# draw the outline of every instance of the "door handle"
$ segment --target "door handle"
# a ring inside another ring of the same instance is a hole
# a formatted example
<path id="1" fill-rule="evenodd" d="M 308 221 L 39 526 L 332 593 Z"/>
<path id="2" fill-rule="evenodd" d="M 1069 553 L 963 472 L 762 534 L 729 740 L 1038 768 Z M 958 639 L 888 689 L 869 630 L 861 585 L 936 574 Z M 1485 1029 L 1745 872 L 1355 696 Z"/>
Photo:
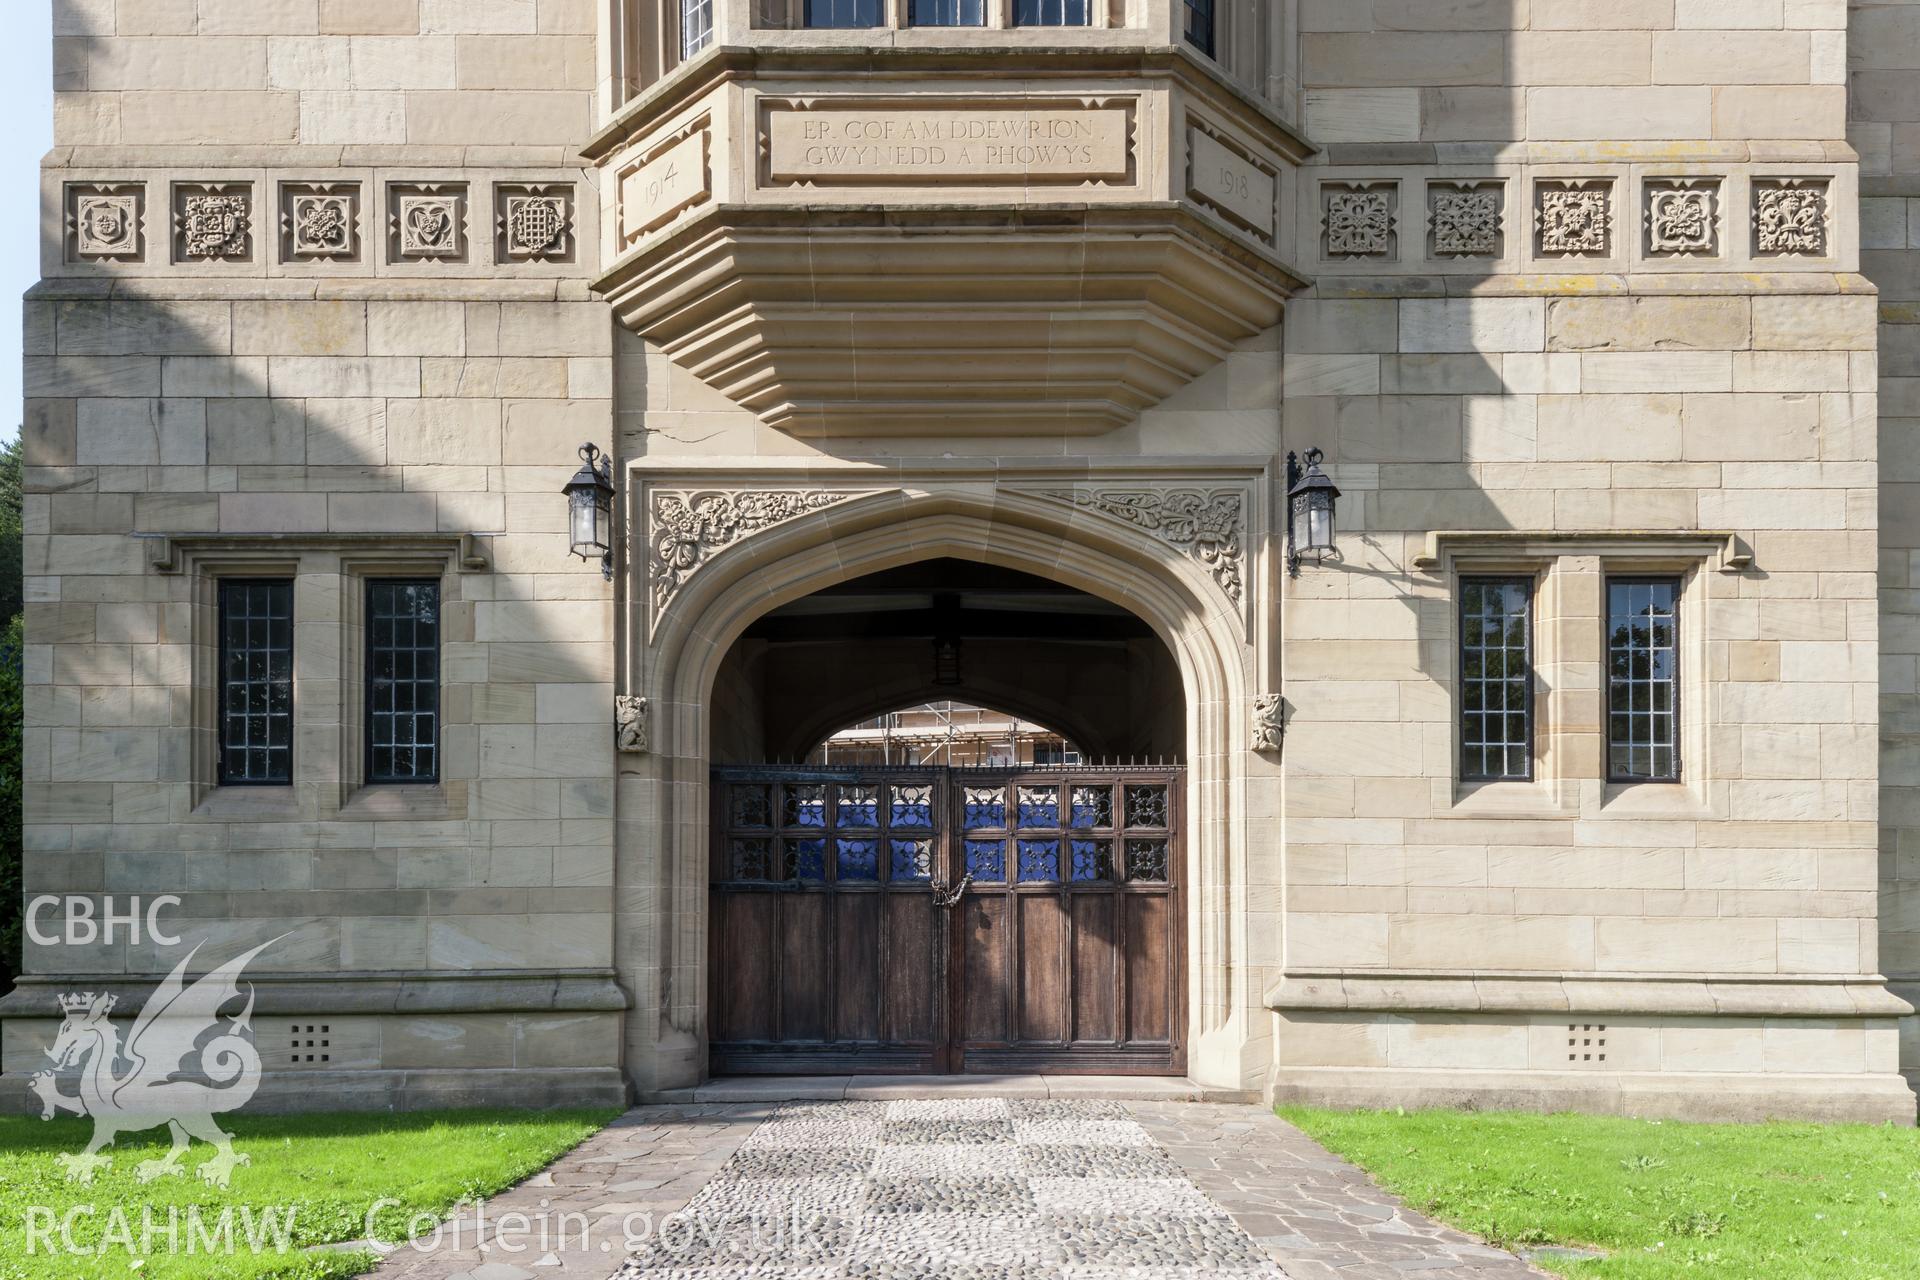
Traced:
<path id="1" fill-rule="evenodd" d="M 932 895 L 935 905 L 945 909 L 951 909 L 959 902 L 973 882 L 973 875 L 969 870 L 958 883 L 950 888 L 941 881 L 933 881 L 931 885 Z"/>

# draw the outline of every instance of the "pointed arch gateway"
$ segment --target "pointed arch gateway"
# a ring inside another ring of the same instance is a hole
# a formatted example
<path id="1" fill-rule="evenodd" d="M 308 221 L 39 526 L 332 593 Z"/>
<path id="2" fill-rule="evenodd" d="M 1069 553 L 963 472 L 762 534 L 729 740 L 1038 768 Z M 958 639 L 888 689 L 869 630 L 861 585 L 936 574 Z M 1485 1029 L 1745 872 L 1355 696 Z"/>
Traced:
<path id="1" fill-rule="evenodd" d="M 1221 545 L 1196 553 L 1190 531 L 1169 537 L 1074 498 L 1071 476 L 1019 488 L 961 477 L 890 485 L 852 470 L 777 474 L 752 480 L 655 472 L 626 486 L 631 529 L 647 531 L 648 567 L 636 566 L 621 682 L 648 697 L 654 714 L 650 754 L 623 758 L 618 799 L 616 956 L 635 1005 L 628 1026 L 628 1068 L 642 1094 L 695 1083 L 708 1073 L 716 967 L 724 955 L 711 920 L 712 846 L 721 823 L 712 777 L 714 710 L 728 653 L 753 622 L 782 605 L 865 574 L 942 558 L 1033 574 L 1121 606 L 1145 624 L 1172 655 L 1184 700 L 1184 771 L 1168 777 L 1183 830 L 1174 876 L 1183 886 L 1172 958 L 1178 1042 L 1186 1071 L 1204 1082 L 1239 1089 L 1255 1084 L 1267 1049 L 1256 978 L 1248 971 L 1247 902 L 1248 813 L 1277 812 L 1277 777 L 1246 749 L 1244 726 L 1255 692 L 1257 639 L 1250 639 L 1243 599 L 1223 588 Z M 1248 519 L 1234 529 L 1234 572 L 1251 576 L 1268 572 L 1261 549 L 1265 472 L 1253 465 L 1197 483 L 1202 494 L 1230 485 Z M 705 507 L 729 526 L 703 543 L 688 545 L 686 516 Z"/>

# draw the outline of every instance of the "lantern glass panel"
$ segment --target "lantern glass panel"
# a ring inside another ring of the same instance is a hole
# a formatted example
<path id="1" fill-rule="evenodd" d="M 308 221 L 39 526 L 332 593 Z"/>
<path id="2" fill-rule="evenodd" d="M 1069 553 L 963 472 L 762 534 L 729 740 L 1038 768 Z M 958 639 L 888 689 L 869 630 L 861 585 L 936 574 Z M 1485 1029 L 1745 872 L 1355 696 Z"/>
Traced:
<path id="1" fill-rule="evenodd" d="M 601 545 L 598 541 L 599 524 L 597 506 L 591 491 L 578 491 L 570 495 L 571 513 L 571 530 L 570 537 L 574 553 L 583 556 L 600 549 Z"/>
<path id="2" fill-rule="evenodd" d="M 1333 515 L 1330 503 L 1320 494 L 1315 494 L 1308 499 L 1306 546 L 1314 550 L 1331 549 L 1333 542 L 1332 521 Z"/>

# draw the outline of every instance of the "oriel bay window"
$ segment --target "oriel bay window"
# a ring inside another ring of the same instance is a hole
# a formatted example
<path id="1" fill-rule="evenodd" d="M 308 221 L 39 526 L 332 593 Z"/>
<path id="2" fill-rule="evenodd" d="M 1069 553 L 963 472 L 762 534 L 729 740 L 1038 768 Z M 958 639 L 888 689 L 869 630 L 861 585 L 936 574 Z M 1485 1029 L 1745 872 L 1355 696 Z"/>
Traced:
<path id="1" fill-rule="evenodd" d="M 714 0 L 681 0 L 681 42 L 683 58 L 690 58 L 706 47 L 713 37 Z"/>
<path id="2" fill-rule="evenodd" d="M 1611 579 L 1607 583 L 1607 683 L 1608 767 L 1611 782 L 1677 781 L 1680 777 L 1678 610 L 1681 583 L 1675 577 Z"/>
<path id="3" fill-rule="evenodd" d="M 1090 24 L 1091 0 L 1014 0 L 1013 13 L 1014 24 L 1018 26 L 1084 26 Z"/>
<path id="4" fill-rule="evenodd" d="M 1533 772 L 1533 580 L 1527 576 L 1463 577 L 1459 604 L 1460 765 L 1463 781 L 1531 780 Z"/>
<path id="5" fill-rule="evenodd" d="M 914 26 L 983 26 L 985 22 L 985 0 L 910 0 L 908 12 L 910 24 Z"/>
<path id="6" fill-rule="evenodd" d="M 804 24 L 810 28 L 868 28 L 882 26 L 885 21 L 885 0 L 804 0 Z"/>
<path id="7" fill-rule="evenodd" d="M 1184 0 L 1184 33 L 1186 41 L 1201 52 L 1211 57 L 1215 54 L 1215 0 Z"/>
<path id="8" fill-rule="evenodd" d="M 369 783 L 430 783 L 438 780 L 440 657 L 440 585 L 436 581 L 377 579 L 368 582 L 366 615 L 367 779 Z"/>
<path id="9" fill-rule="evenodd" d="M 293 583 L 291 579 L 226 579 L 218 587 L 218 779 L 223 785 L 272 785 L 292 782 L 293 700 Z"/>

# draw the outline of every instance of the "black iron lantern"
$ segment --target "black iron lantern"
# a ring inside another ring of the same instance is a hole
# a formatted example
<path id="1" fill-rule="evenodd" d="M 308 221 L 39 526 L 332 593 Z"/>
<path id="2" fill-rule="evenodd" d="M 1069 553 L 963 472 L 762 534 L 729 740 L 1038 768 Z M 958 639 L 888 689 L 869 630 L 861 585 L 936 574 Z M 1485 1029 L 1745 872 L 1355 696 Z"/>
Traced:
<path id="1" fill-rule="evenodd" d="M 613 575 L 611 530 L 613 489 L 611 461 L 591 442 L 581 445 L 578 453 L 584 463 L 563 488 L 569 502 L 569 535 L 571 553 L 584 559 L 600 556 L 604 576 L 610 581 Z"/>
<path id="2" fill-rule="evenodd" d="M 1290 452 L 1287 459 L 1288 493 L 1288 576 L 1298 577 L 1302 557 L 1312 553 L 1317 563 L 1336 551 L 1334 533 L 1336 504 L 1340 491 L 1321 469 L 1323 452 L 1316 448 L 1306 451 L 1304 468 L 1297 455 Z"/>

